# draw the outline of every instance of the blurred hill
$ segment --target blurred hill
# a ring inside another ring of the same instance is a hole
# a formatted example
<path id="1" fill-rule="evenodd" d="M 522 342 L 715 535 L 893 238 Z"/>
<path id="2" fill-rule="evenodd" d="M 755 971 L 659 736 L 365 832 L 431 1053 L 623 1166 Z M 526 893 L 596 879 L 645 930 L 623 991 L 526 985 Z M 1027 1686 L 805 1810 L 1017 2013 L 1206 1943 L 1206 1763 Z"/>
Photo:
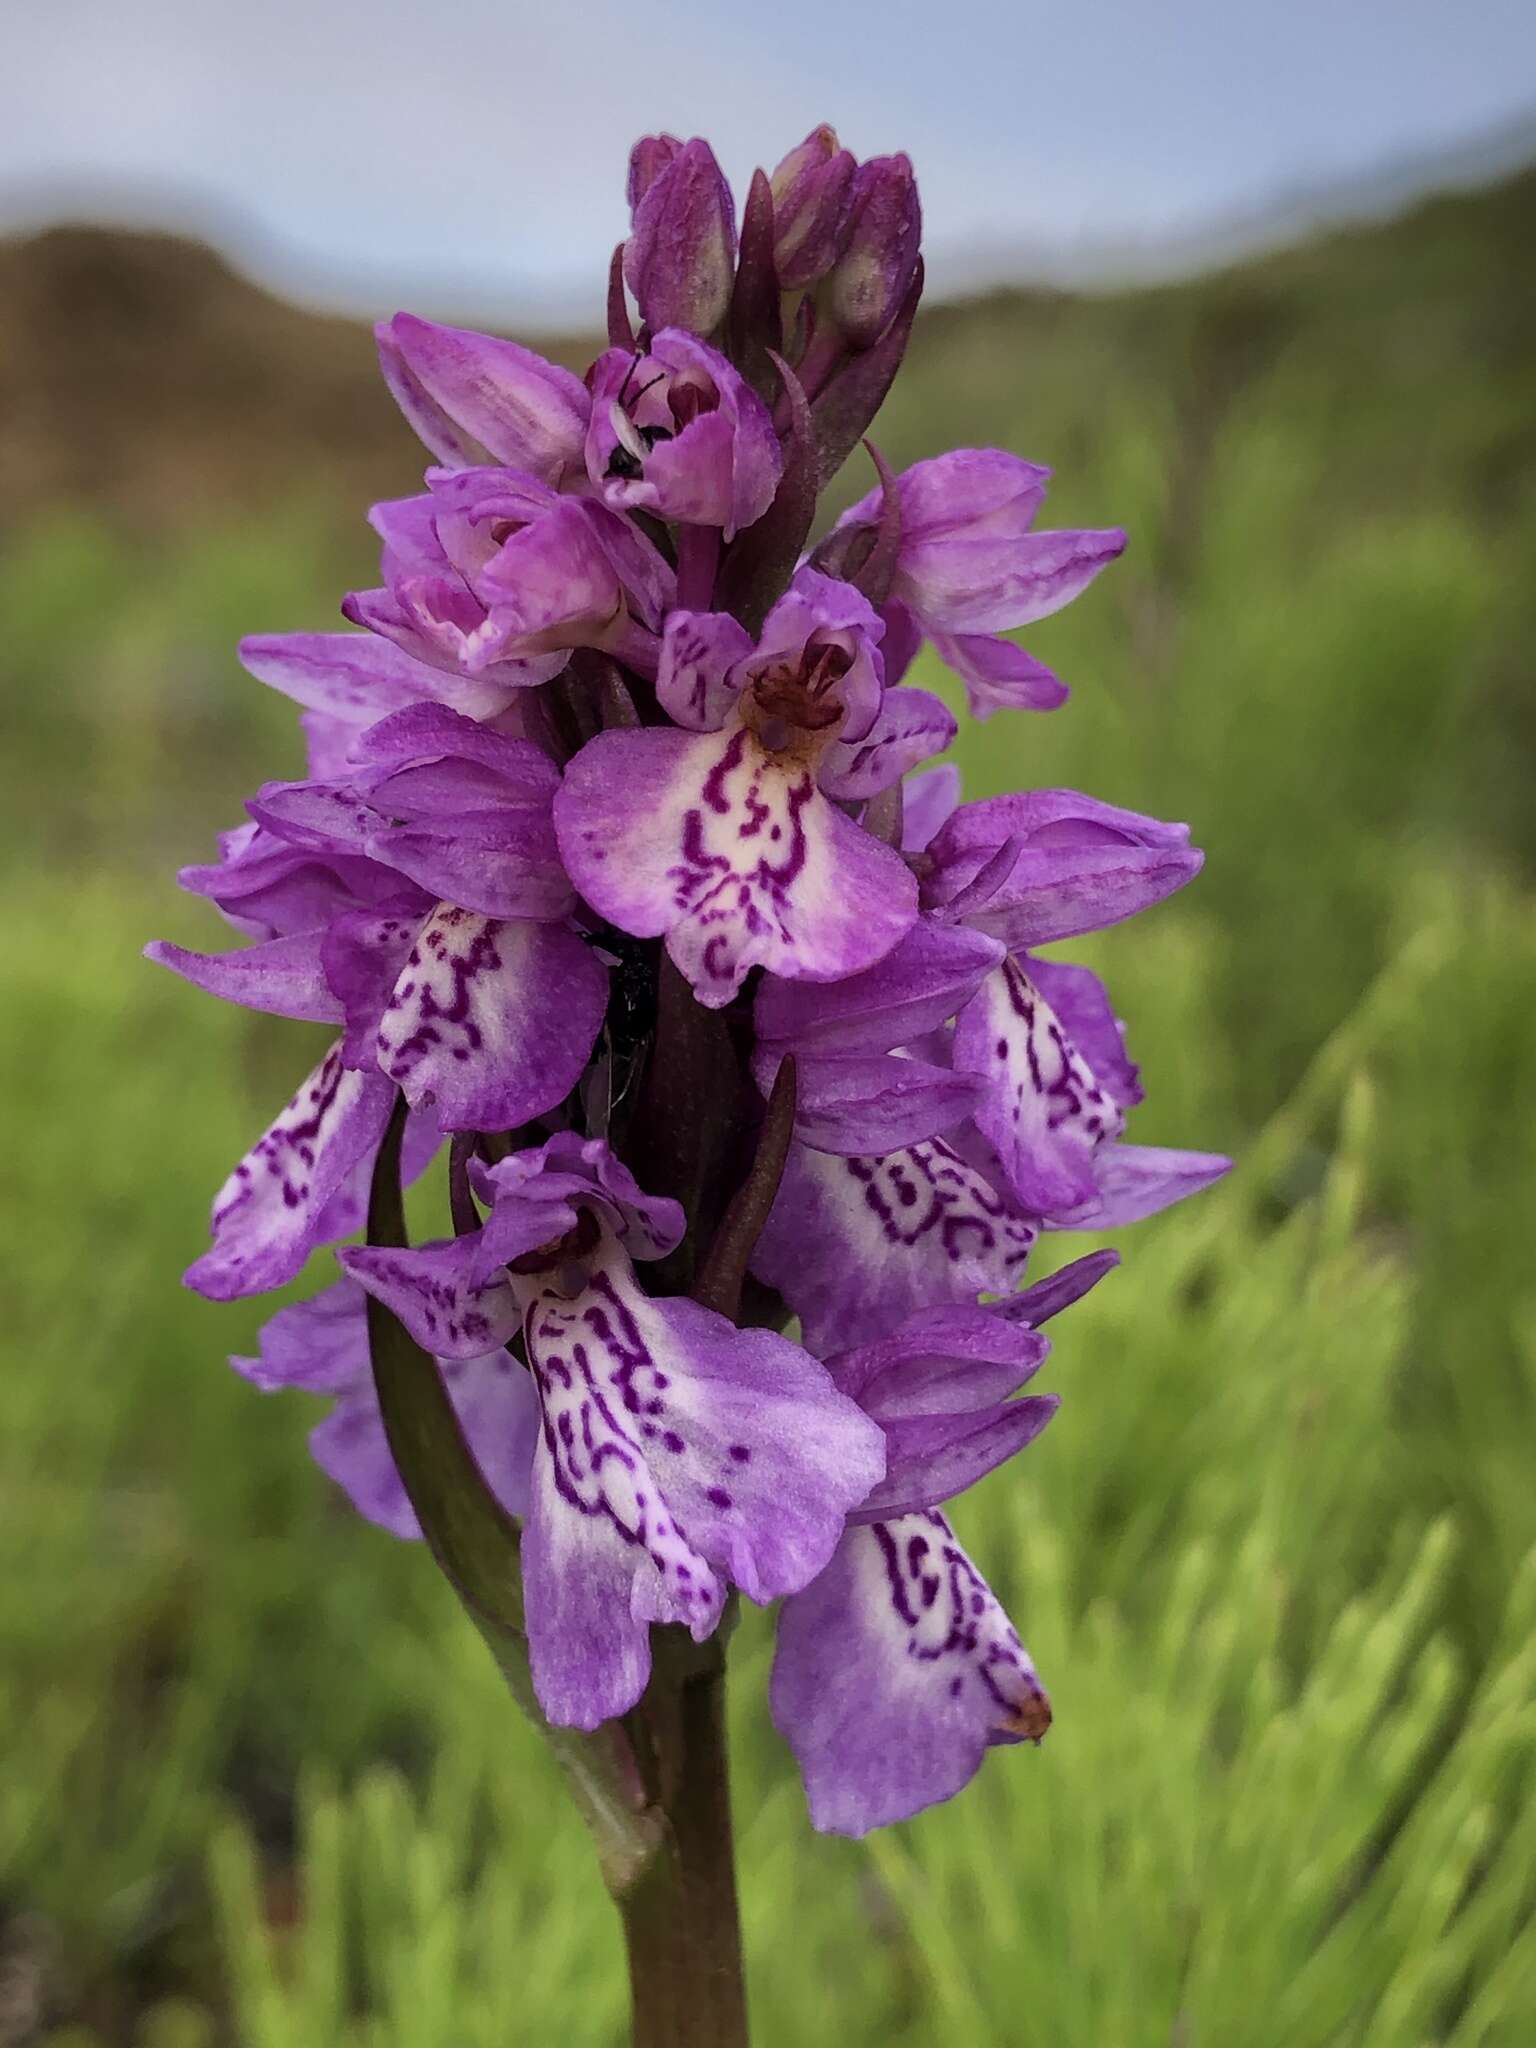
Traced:
<path id="1" fill-rule="evenodd" d="M 1190 494 L 1223 415 L 1242 388 L 1280 364 L 1318 366 L 1342 437 L 1373 452 L 1354 485 L 1371 495 L 1419 475 L 1431 447 L 1455 451 L 1447 483 L 1496 508 L 1528 485 L 1536 450 L 1536 169 L 1493 188 L 1424 202 L 1390 223 L 1332 233 L 1299 247 L 1177 284 L 1102 294 L 1017 289 L 927 310 L 882 437 L 898 461 L 953 441 L 999 438 L 1001 421 L 1063 467 L 1097 434 L 1096 409 L 1136 397 L 1177 412 L 1187 437 L 1173 492 Z M 7 524 L 65 503 L 102 509 L 135 532 L 161 532 L 264 511 L 302 497 L 351 520 L 360 502 L 413 487 L 416 456 L 378 380 L 366 325 L 291 306 L 240 276 L 210 248 L 174 237 L 72 226 L 0 243 L 0 501 Z M 549 353 L 580 367 L 593 344 L 541 340 Z"/>

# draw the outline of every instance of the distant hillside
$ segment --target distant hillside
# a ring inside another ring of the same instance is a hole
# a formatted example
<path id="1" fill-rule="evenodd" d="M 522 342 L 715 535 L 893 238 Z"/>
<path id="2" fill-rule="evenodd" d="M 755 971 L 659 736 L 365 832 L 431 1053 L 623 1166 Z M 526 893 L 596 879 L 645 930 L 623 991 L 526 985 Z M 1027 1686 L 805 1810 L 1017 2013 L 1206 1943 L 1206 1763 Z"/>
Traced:
<path id="1" fill-rule="evenodd" d="M 1344 440 L 1376 442 L 1374 465 L 1350 486 L 1371 489 L 1420 474 L 1431 447 L 1452 447 L 1459 482 L 1496 499 L 1524 489 L 1536 458 L 1536 171 L 1492 189 L 1433 200 L 1390 223 L 1347 231 L 1189 283 L 1103 295 L 1012 291 L 927 311 L 880 437 L 899 461 L 945 442 L 1002 438 L 1063 466 L 1097 438 L 1103 414 L 1141 411 L 1174 428 L 1187 490 L 1227 409 L 1256 376 L 1304 372 L 1314 403 L 1333 411 Z M 98 507 L 141 532 L 235 519 L 304 497 L 351 519 L 370 498 L 411 489 L 417 457 L 376 376 L 370 335 L 360 323 L 299 310 L 251 284 L 206 247 L 169 237 L 70 227 L 0 244 L 0 521 L 11 526 L 62 500 Z M 579 364 L 579 344 L 550 351 Z"/>

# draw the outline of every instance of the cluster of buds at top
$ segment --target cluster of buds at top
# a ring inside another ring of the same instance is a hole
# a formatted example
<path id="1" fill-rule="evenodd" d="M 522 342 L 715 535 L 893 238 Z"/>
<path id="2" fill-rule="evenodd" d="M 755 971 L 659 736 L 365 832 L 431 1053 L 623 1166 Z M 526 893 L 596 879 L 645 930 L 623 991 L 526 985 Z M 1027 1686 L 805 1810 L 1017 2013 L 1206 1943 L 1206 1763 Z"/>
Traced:
<path id="1" fill-rule="evenodd" d="M 835 473 L 875 415 L 903 356 L 922 288 L 921 213 L 912 166 L 904 154 L 858 162 L 823 125 L 785 156 L 772 174 L 754 173 L 738 237 L 733 196 L 707 142 L 647 137 L 632 152 L 630 172 L 631 235 L 615 252 L 609 301 L 610 341 L 617 347 L 644 346 L 665 328 L 682 328 L 725 349 L 760 395 L 779 407 L 781 429 L 790 417 L 776 364 L 787 363 L 811 412 L 820 483 Z M 639 310 L 638 333 L 621 288 L 626 282 Z"/>
<path id="2" fill-rule="evenodd" d="M 1112 1003 L 1093 973 L 1041 949 L 1121 921 L 1184 885 L 1201 864 L 1186 829 L 1059 788 L 961 803 L 948 705 L 903 678 L 925 640 L 962 680 L 973 716 L 1055 708 L 1066 689 L 1006 634 L 1067 604 L 1122 548 L 1120 532 L 1038 530 L 1048 472 L 1004 450 L 963 450 L 890 474 L 812 546 L 818 491 L 863 435 L 900 362 L 921 287 L 916 190 L 905 157 L 858 163 L 822 128 L 752 184 L 742 219 L 706 144 L 649 138 L 631 160 L 632 229 L 609 278 L 610 345 L 581 379 L 511 342 L 399 315 L 378 333 L 385 379 L 432 459 L 421 493 L 374 507 L 382 578 L 342 604 L 354 630 L 249 639 L 246 667 L 304 707 L 307 774 L 260 788 L 214 863 L 183 874 L 250 942 L 233 953 L 150 952 L 221 998 L 331 1027 L 335 1042 L 222 1187 L 190 1284 L 218 1300 L 286 1286 L 319 1248 L 338 1245 L 342 1278 L 269 1322 L 250 1377 L 331 1397 L 314 1453 L 369 1517 L 444 1542 L 443 1467 L 403 1473 L 377 1331 L 403 1328 L 426 1355 L 468 1487 L 517 1524 L 531 1686 L 552 1725 L 593 1730 L 628 1712 L 646 1688 L 654 1623 L 712 1637 L 734 1593 L 782 1604 L 771 1700 L 821 1826 L 857 1834 L 957 1792 L 993 1745 L 1040 1737 L 1050 1715 L 1035 1667 L 946 1516 L 947 1502 L 1038 1434 L 1055 1397 L 1019 1393 L 1047 1354 L 1041 1327 L 1114 1265 L 1105 1251 L 1020 1287 L 1041 1233 L 1127 1224 L 1210 1183 L 1225 1160 L 1123 1142 L 1140 1089 Z M 382 1196 L 444 1157 L 453 1236 L 409 1247 Z"/>

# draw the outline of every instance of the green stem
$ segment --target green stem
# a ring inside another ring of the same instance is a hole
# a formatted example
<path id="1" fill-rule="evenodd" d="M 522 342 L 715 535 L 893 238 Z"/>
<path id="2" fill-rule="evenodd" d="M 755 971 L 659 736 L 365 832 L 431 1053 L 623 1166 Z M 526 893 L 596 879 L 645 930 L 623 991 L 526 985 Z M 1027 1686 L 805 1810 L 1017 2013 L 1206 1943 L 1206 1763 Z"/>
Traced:
<path id="1" fill-rule="evenodd" d="M 680 1629 L 653 1630 L 656 1670 L 651 1686 L 627 1724 L 651 1798 L 650 1815 L 660 1821 L 660 1841 L 638 1877 L 615 1895 L 625 1930 L 633 2014 L 633 2048 L 747 2048 L 748 2030 L 731 1824 L 724 1705 L 724 1656 L 719 1640 L 695 1647 Z"/>

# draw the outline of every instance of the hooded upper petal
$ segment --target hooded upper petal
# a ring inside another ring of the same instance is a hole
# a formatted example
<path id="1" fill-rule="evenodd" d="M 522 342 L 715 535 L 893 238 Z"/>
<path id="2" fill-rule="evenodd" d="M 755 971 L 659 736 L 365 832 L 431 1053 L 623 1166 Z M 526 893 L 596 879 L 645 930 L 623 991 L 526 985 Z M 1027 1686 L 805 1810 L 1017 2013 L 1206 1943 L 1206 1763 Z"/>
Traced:
<path id="1" fill-rule="evenodd" d="M 514 342 L 427 321 L 401 312 L 376 328 L 382 373 L 409 423 L 432 453 L 449 467 L 466 467 L 479 459 L 472 446 L 475 442 L 496 461 L 527 472 L 557 487 L 579 471 L 589 408 L 588 392 L 578 377 Z"/>
<path id="2" fill-rule="evenodd" d="M 690 332 L 673 327 L 657 333 L 643 356 L 616 349 L 599 358 L 592 371 L 592 414 L 585 444 L 588 474 L 612 509 L 649 511 L 664 520 L 718 527 L 727 541 L 762 516 L 775 494 L 784 459 L 768 408 L 724 356 Z"/>
<path id="3" fill-rule="evenodd" d="M 928 847 L 930 863 L 923 887 L 924 908 L 942 918 L 958 917 L 1002 939 L 1011 949 L 1032 946 L 1105 928 L 1172 894 L 1198 874 L 1204 856 L 1188 844 L 1188 826 L 1153 819 L 1068 790 L 1043 790 L 963 804 L 941 826 Z"/>
<path id="4" fill-rule="evenodd" d="M 556 918 L 571 909 L 575 897 L 560 862 L 550 811 L 559 771 L 533 742 L 491 730 L 440 705 L 422 704 L 397 712 L 359 735 L 352 749 L 353 771 L 343 780 L 267 784 L 249 806 L 253 814 L 269 831 L 332 861 L 361 856 L 394 869 L 411 887 L 491 916 Z"/>

